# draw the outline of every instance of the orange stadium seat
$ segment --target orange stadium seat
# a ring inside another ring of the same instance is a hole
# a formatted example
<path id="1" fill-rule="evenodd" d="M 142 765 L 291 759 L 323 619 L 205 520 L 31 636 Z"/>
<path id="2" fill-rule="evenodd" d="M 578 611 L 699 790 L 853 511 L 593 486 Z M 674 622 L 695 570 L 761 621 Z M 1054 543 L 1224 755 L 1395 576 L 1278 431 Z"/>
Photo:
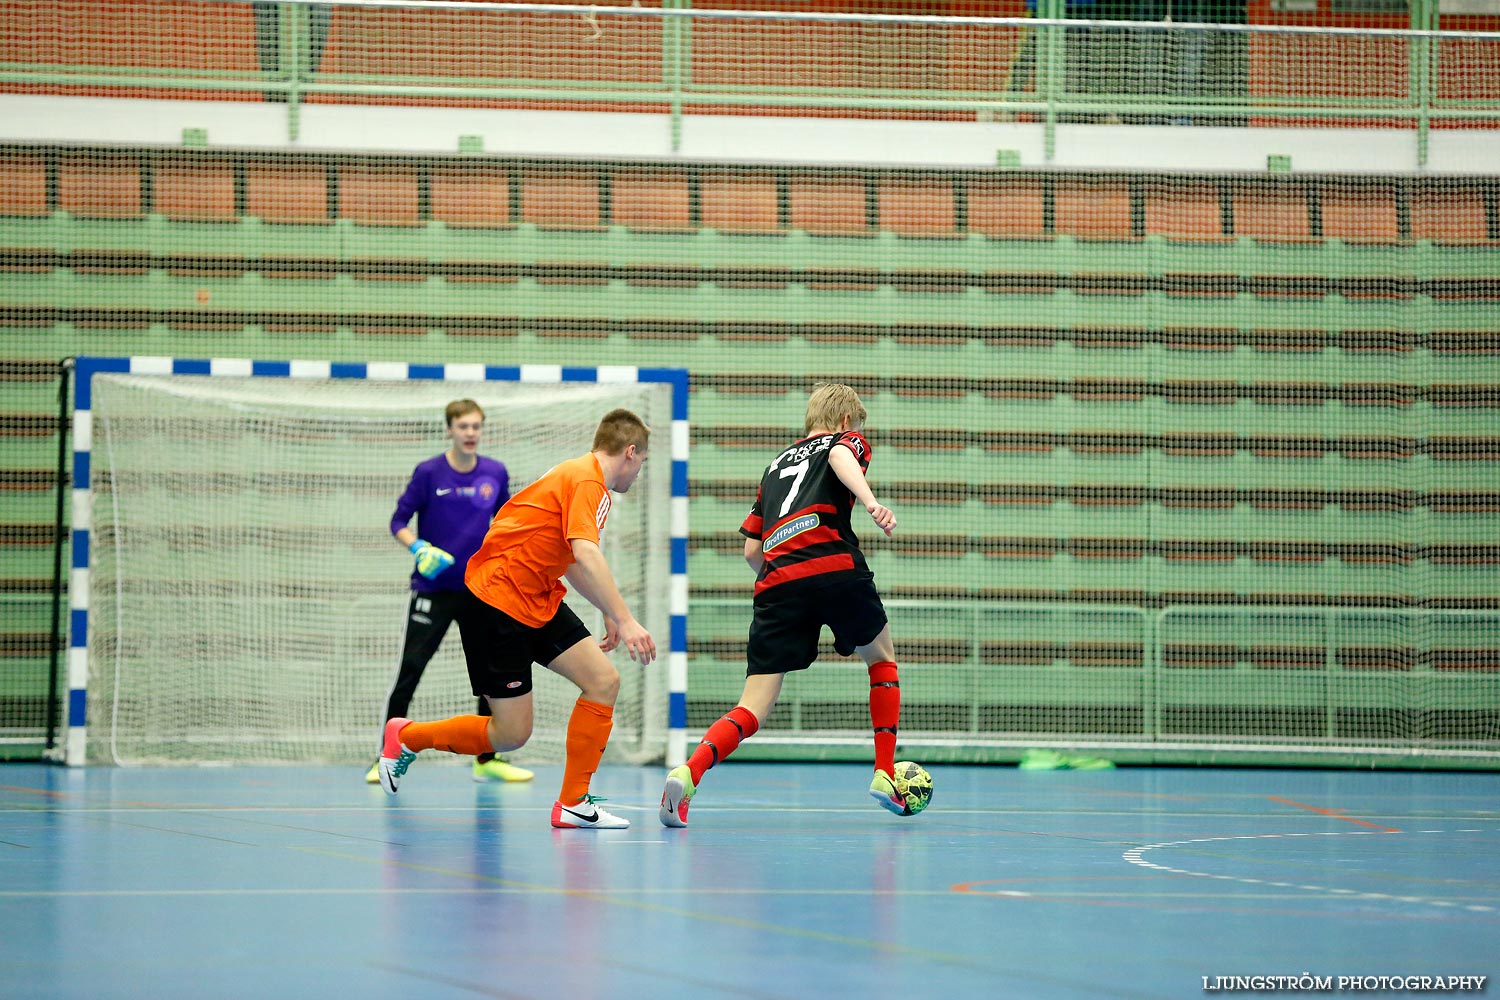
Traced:
<path id="1" fill-rule="evenodd" d="M 1147 186 L 1144 199 L 1145 233 L 1184 241 L 1219 241 L 1231 239 L 1224 231 L 1221 192 L 1218 182 L 1202 180 L 1154 181 Z"/>
<path id="2" fill-rule="evenodd" d="M 611 191 L 612 221 L 635 230 L 658 231 L 681 231 L 693 228 L 688 173 L 680 169 L 631 168 L 619 168 L 613 173 Z"/>
<path id="3" fill-rule="evenodd" d="M 1262 240 L 1280 242 L 1304 242 L 1313 240 L 1307 185 L 1303 182 L 1274 180 L 1265 182 L 1245 181 L 1232 181 L 1235 234 Z"/>
<path id="4" fill-rule="evenodd" d="M 868 215 L 867 186 L 863 174 L 829 174 L 796 175 L 791 179 L 789 199 L 791 227 L 817 235 L 836 236 L 863 236 L 871 234 Z"/>
<path id="5" fill-rule="evenodd" d="M 411 226 L 420 224 L 417 171 L 414 166 L 359 162 L 341 165 L 338 176 L 339 215 L 361 225 Z"/>
<path id="6" fill-rule="evenodd" d="M 156 161 L 153 176 L 154 210 L 162 216 L 175 221 L 206 222 L 231 222 L 237 219 L 235 192 L 235 167 L 232 161 L 223 157 L 169 156 Z"/>
<path id="7" fill-rule="evenodd" d="M 509 226 L 514 222 L 511 212 L 510 173 L 504 168 L 488 163 L 435 165 L 429 172 L 429 206 L 431 218 L 453 227 L 494 228 Z"/>
<path id="8" fill-rule="evenodd" d="M 65 153 L 60 159 L 58 171 L 58 207 L 82 218 L 131 219 L 143 217 L 141 157 L 137 154 L 90 152 Z"/>
<path id="9" fill-rule="evenodd" d="M 1420 183 L 1412 195 L 1411 212 L 1412 235 L 1416 238 L 1430 240 L 1437 243 L 1470 244 L 1491 242 L 1484 189 L 1477 184 L 1463 181 L 1431 181 Z"/>
<path id="10" fill-rule="evenodd" d="M 701 221 L 703 225 L 725 232 L 738 233 L 774 233 L 784 231 L 779 221 L 777 181 L 775 174 L 769 171 L 731 171 L 709 170 L 703 173 L 700 184 Z"/>
<path id="11" fill-rule="evenodd" d="M 1349 242 L 1382 243 L 1395 243 L 1400 241 L 1400 229 L 1395 185 L 1388 182 L 1374 183 L 1339 180 L 1323 182 L 1320 194 L 1323 236 L 1336 237 Z"/>
<path id="12" fill-rule="evenodd" d="M 877 189 L 880 228 L 906 236 L 951 237 L 958 236 L 955 218 L 954 182 L 948 177 L 895 176 L 880 178 Z"/>
<path id="13" fill-rule="evenodd" d="M 1065 178 L 1057 181 L 1055 188 L 1055 229 L 1057 233 L 1092 239 L 1130 239 L 1134 234 L 1129 183 L 1126 179 L 1106 178 Z"/>
<path id="14" fill-rule="evenodd" d="M 17 151 L 0 155 L 0 216 L 38 216 L 48 214 L 47 179 L 47 168 L 45 156 L 41 152 Z"/>
<path id="15" fill-rule="evenodd" d="M 1047 236 L 1044 185 L 1040 177 L 1017 176 L 977 179 L 970 182 L 967 189 L 968 231 L 994 238 L 1041 238 Z"/>
<path id="16" fill-rule="evenodd" d="M 522 176 L 522 220 L 545 229 L 601 229 L 599 173 L 594 170 L 558 167 L 526 169 Z"/>
<path id="17" fill-rule="evenodd" d="M 273 157 L 249 162 L 245 167 L 246 212 L 266 222 L 275 223 L 317 224 L 330 222 L 328 207 L 328 168 L 322 161 Z"/>

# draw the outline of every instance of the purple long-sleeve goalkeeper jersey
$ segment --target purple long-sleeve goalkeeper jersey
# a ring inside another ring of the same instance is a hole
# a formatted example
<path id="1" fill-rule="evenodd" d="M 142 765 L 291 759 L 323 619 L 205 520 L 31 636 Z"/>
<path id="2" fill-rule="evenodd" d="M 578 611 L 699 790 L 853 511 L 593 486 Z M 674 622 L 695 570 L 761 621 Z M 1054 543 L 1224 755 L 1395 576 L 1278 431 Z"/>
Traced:
<path id="1" fill-rule="evenodd" d="M 393 535 L 408 525 L 414 514 L 417 519 L 415 530 L 419 538 L 453 555 L 455 563 L 430 581 L 414 570 L 411 579 L 412 589 L 423 593 L 463 590 L 465 569 L 468 561 L 481 544 L 494 514 L 509 499 L 508 472 L 501 462 L 480 455 L 474 469 L 466 473 L 455 471 L 442 453 L 417 465 L 391 519 L 390 530 Z"/>

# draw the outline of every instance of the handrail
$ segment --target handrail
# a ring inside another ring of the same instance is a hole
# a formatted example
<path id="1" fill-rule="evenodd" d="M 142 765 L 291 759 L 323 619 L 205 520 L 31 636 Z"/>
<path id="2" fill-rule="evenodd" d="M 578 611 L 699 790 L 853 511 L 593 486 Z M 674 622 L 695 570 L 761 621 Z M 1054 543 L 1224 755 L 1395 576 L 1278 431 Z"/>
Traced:
<path id="1" fill-rule="evenodd" d="M 744 10 L 682 6 L 685 0 L 664 0 L 664 6 L 658 8 L 627 6 L 494 2 L 487 0 L 336 0 L 279 0 L 281 6 L 435 10 L 551 14 L 589 19 L 603 16 L 684 18 L 711 20 L 784 21 L 824 23 L 948 26 L 1036 27 L 1040 26 L 1073 27 L 1086 24 L 1110 28 L 1140 28 L 1163 31 L 1210 29 L 1250 33 L 1463 38 L 1500 39 L 1500 31 L 1473 31 L 1330 26 L 1245 24 L 1241 23 L 1119 20 L 956 15 L 889 14 L 846 12 Z M 191 0 L 198 3 L 254 4 L 259 0 Z"/>
<path id="2" fill-rule="evenodd" d="M 284 96 L 290 140 L 299 138 L 301 106 L 309 96 L 576 103 L 626 103 L 657 108 L 669 116 L 671 149 L 681 149 L 683 116 L 702 106 L 860 112 L 875 111 L 973 115 L 982 120 L 1000 116 L 1038 116 L 1045 158 L 1054 158 L 1058 125 L 1076 115 L 1144 116 L 1162 120 L 1244 118 L 1263 122 L 1368 119 L 1407 123 L 1415 129 L 1418 164 L 1426 164 L 1429 129 L 1444 122 L 1500 127 L 1500 98 L 1438 94 L 1446 42 L 1500 45 L 1500 30 L 1461 31 L 1437 27 L 1436 0 L 1414 0 L 1412 27 L 1400 28 L 1071 19 L 1062 16 L 1061 0 L 1041 0 L 1039 17 L 991 17 L 693 8 L 688 0 L 663 0 L 662 7 L 602 6 L 450 0 L 346 0 L 335 5 L 308 0 L 283 0 L 279 7 L 279 65 L 261 72 L 0 61 L 0 83 L 36 86 L 177 90 L 189 93 L 244 90 Z M 652 77 L 627 81 L 321 73 L 314 65 L 312 50 L 321 43 L 312 21 L 314 8 L 371 11 L 406 10 L 457 15 L 529 15 L 586 19 L 654 19 L 661 25 Z M 753 86 L 695 80 L 693 23 L 724 22 L 1010 29 L 1036 42 L 1034 90 L 1015 90 L 1010 79 L 997 79 L 995 90 L 804 85 L 794 79 Z M 1072 47 L 1083 43 L 1081 32 L 1100 29 L 1115 34 L 1232 34 L 1255 38 L 1290 36 L 1339 40 L 1382 39 L 1406 43 L 1407 72 L 1397 71 L 1401 93 L 1351 98 L 1335 93 L 1225 95 L 1185 92 L 1091 93 L 1069 90 L 1066 69 Z M 247 5 L 252 0 L 192 0 L 199 4 Z"/>
<path id="3" fill-rule="evenodd" d="M 1389 673 L 1346 672 L 1337 660 L 1334 621 L 1341 617 L 1371 616 L 1416 618 L 1491 619 L 1500 627 L 1500 609 L 1250 604 L 1175 604 L 1153 609 L 1136 605 L 1111 603 L 1012 601 L 989 599 L 938 600 L 918 599 L 887 599 L 884 606 L 894 611 L 925 609 L 968 613 L 971 617 L 967 651 L 962 662 L 969 667 L 981 666 L 981 650 L 984 640 L 979 628 L 979 616 L 986 612 L 1127 613 L 1141 621 L 1142 658 L 1139 669 L 1141 678 L 1142 743 L 1107 739 L 1082 733 L 1068 735 L 1070 744 L 1162 749 L 1193 746 L 1193 740 L 1167 733 L 1163 723 L 1163 677 L 1166 672 L 1164 632 L 1173 617 L 1241 613 L 1270 617 L 1305 616 L 1322 622 L 1323 670 L 1297 672 L 1296 677 L 1339 676 L 1368 679 L 1373 686 L 1390 684 Z M 1327 751 L 1358 746 L 1363 753 L 1370 740 L 1340 737 L 1335 730 L 1337 704 L 1329 687 L 1324 732 L 1317 745 Z M 706 598 L 690 600 L 689 622 L 695 609 L 742 607 L 748 613 L 751 600 L 747 598 Z M 1271 738 L 1224 736 L 1223 746 L 1274 744 Z M 1500 675 L 1485 678 L 1491 698 L 1500 700 Z M 1500 750 L 1500 738 L 1487 750 L 1451 751 L 1488 757 Z M 1430 750 L 1422 740 L 1395 740 L 1403 748 Z M 1428 677 L 1436 672 L 1429 669 L 1403 672 L 1403 676 Z M 904 640 L 898 616 L 895 629 L 898 645 Z M 1291 739 L 1286 744 L 1300 746 L 1308 741 Z M 1388 648 L 1405 648 L 1400 643 L 1391 643 Z"/>

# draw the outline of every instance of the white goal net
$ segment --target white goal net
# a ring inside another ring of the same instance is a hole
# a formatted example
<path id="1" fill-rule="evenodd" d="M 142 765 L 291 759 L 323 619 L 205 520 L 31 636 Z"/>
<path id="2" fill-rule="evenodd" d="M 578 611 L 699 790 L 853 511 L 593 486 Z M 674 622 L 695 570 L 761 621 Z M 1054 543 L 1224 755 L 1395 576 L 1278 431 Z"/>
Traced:
<path id="1" fill-rule="evenodd" d="M 602 544 L 626 601 L 665 651 L 668 633 L 671 388 L 665 384 L 410 381 L 117 374 L 96 374 L 92 390 L 92 568 L 89 598 L 88 760 L 121 764 L 363 762 L 372 759 L 398 657 L 413 561 L 387 530 L 396 502 L 417 463 L 447 448 L 442 410 L 451 399 L 474 398 L 487 413 L 480 451 L 506 464 L 513 494 L 558 462 L 588 451 L 598 419 L 617 405 L 637 411 L 653 429 L 653 449 L 662 457 L 613 508 Z M 664 756 L 668 706 L 665 657 L 643 669 L 620 648 L 612 657 L 623 679 L 607 761 L 640 762 Z M 416 719 L 474 712 L 456 624 L 426 671 L 408 713 Z M 578 693 L 569 683 L 537 666 L 534 739 L 513 758 L 535 764 L 562 760 L 565 723 Z M 568 601 L 597 635 L 600 616 L 582 597 Z"/>

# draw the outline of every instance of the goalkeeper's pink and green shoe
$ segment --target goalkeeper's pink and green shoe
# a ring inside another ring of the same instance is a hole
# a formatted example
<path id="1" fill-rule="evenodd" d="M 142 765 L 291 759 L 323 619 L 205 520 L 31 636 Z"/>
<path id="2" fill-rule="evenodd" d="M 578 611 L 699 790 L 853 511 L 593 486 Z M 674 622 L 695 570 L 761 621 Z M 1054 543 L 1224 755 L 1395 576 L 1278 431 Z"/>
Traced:
<path id="1" fill-rule="evenodd" d="M 674 828 L 685 828 L 688 824 L 688 814 L 690 801 L 695 793 L 695 788 L 690 769 L 684 764 L 672 769 L 667 776 L 659 812 L 660 821 L 664 826 Z"/>
<path id="2" fill-rule="evenodd" d="M 494 755 L 491 759 L 482 762 L 476 757 L 472 767 L 472 780 L 477 783 L 502 782 L 524 782 L 532 780 L 534 776 L 532 771 L 512 764 L 500 755 Z"/>
<path id="3" fill-rule="evenodd" d="M 380 781 L 385 791 L 392 795 L 396 794 L 401 777 L 405 774 L 411 762 L 416 759 L 417 753 L 409 749 L 401 743 L 399 734 L 404 727 L 410 724 L 411 720 L 398 717 L 387 721 L 384 732 L 383 748 L 378 765 Z"/>

